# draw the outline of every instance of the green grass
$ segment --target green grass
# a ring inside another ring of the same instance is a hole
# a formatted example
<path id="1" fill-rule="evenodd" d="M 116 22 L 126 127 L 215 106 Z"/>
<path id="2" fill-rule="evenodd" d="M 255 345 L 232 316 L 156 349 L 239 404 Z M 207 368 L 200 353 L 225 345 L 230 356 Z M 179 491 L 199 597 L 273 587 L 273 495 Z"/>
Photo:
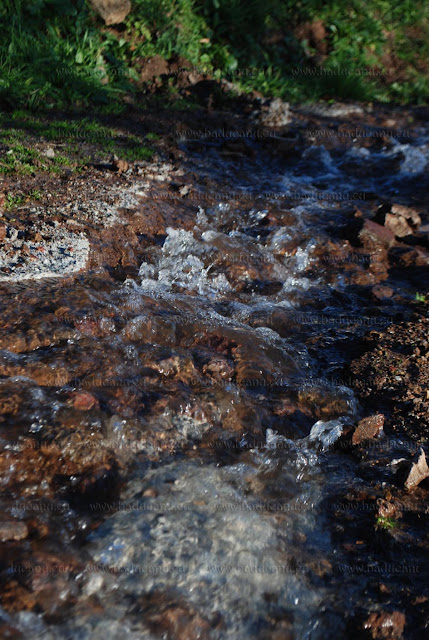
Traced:
<path id="1" fill-rule="evenodd" d="M 391 530 L 397 527 L 398 523 L 392 518 L 382 516 L 378 516 L 376 520 L 376 528 L 379 529 L 387 530 Z"/>
<path id="2" fill-rule="evenodd" d="M 134 0 L 124 25 L 108 29 L 84 0 L 2 0 L 0 7 L 0 103 L 9 110 L 21 107 L 33 111 L 62 107 L 82 109 L 92 105 L 101 113 L 120 114 L 125 108 L 124 95 L 146 90 L 139 79 L 143 59 L 159 54 L 166 59 L 181 55 L 192 65 L 208 70 L 214 77 L 232 79 L 246 92 L 257 90 L 268 96 L 277 96 L 294 101 L 342 98 L 423 103 L 429 100 L 429 4 L 423 0 L 400 0 L 392 5 L 388 0 L 372 0 L 363 7 L 361 0 L 335 0 L 329 3 L 312 0 Z M 315 41 L 297 32 L 297 26 L 321 20 L 326 31 L 326 53 L 322 56 Z M 362 70 L 371 69 L 382 75 L 361 75 Z"/>
<path id="3" fill-rule="evenodd" d="M 35 189 L 24 195 L 14 195 L 10 193 L 6 194 L 5 200 L 4 207 L 6 211 L 10 211 L 17 207 L 23 203 L 30 200 L 39 200 L 42 198 L 42 194 L 39 190 Z"/>
<path id="4" fill-rule="evenodd" d="M 105 161 L 112 153 L 130 162 L 150 160 L 155 150 L 149 145 L 159 138 L 154 133 L 142 137 L 108 127 L 93 119 L 69 120 L 54 119 L 23 110 L 17 110 L 10 115 L 0 114 L 0 173 L 32 174 L 38 171 L 45 171 L 49 173 L 60 173 L 67 168 L 73 171 L 82 171 L 89 162 Z M 54 155 L 51 159 L 46 156 L 46 148 L 53 146 Z"/>

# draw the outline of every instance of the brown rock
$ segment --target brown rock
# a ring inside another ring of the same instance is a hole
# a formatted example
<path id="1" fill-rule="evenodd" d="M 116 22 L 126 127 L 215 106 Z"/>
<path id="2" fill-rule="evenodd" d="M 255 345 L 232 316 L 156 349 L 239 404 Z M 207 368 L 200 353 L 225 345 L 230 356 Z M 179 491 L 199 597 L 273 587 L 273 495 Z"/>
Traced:
<path id="1" fill-rule="evenodd" d="M 158 494 L 157 490 L 151 487 L 150 487 L 143 492 L 143 497 L 147 497 L 154 498 L 158 496 Z"/>
<path id="2" fill-rule="evenodd" d="M 228 362 L 225 358 L 219 355 L 212 358 L 203 368 L 203 373 L 207 375 L 207 374 L 216 379 L 231 380 L 234 374 L 234 369 Z"/>
<path id="3" fill-rule="evenodd" d="M 417 245 L 413 247 L 409 247 L 405 245 L 401 245 L 392 249 L 389 255 L 401 266 L 410 267 L 427 266 L 429 263 L 429 252 L 424 247 Z"/>
<path id="4" fill-rule="evenodd" d="M 404 237 L 412 234 L 413 230 L 404 217 L 399 215 L 394 215 L 390 213 L 387 213 L 385 219 L 385 227 L 392 231 L 396 237 Z"/>
<path id="5" fill-rule="evenodd" d="M 376 285 L 372 290 L 373 295 L 377 298 L 380 299 L 390 298 L 394 294 L 394 290 L 391 287 L 379 285 Z"/>
<path id="6" fill-rule="evenodd" d="M 84 411 L 87 411 L 99 405 L 98 400 L 91 393 L 84 391 L 80 391 L 74 395 L 73 404 L 74 408 Z"/>
<path id="7" fill-rule="evenodd" d="M 426 460 L 425 454 L 422 448 L 421 452 L 418 458 L 417 462 L 413 463 L 407 478 L 405 482 L 405 488 L 410 489 L 416 487 L 420 482 L 429 476 L 429 469 Z"/>
<path id="8" fill-rule="evenodd" d="M 405 615 L 403 613 L 396 611 L 388 612 L 372 613 L 363 626 L 370 631 L 371 637 L 375 640 L 400 640 L 403 636 L 403 632 L 406 621 Z"/>
<path id="9" fill-rule="evenodd" d="M 8 414 L 15 415 L 18 411 L 21 401 L 19 396 L 15 394 L 6 397 L 0 398 L 0 415 Z"/>
<path id="10" fill-rule="evenodd" d="M 413 209 L 400 205 L 392 205 L 389 212 L 388 206 L 384 205 L 378 209 L 375 218 L 375 222 L 381 224 L 394 233 L 397 238 L 401 238 L 412 234 L 418 229 L 421 224 L 421 219 L 418 213 Z"/>
<path id="11" fill-rule="evenodd" d="M 94 9 L 102 18 L 107 25 L 117 24 L 122 22 L 131 10 L 131 4 L 130 0 L 90 0 L 90 3 Z"/>
<path id="12" fill-rule="evenodd" d="M 4 225 L 0 225 L 0 242 L 4 241 L 4 240 L 6 237 L 6 226 Z"/>
<path id="13" fill-rule="evenodd" d="M 27 525 L 23 522 L 10 518 L 6 517 L 2 514 L 0 525 L 0 541 L 3 542 L 14 540 L 16 541 L 24 539 L 28 536 L 29 531 Z"/>
<path id="14" fill-rule="evenodd" d="M 391 210 L 392 214 L 401 216 L 405 218 L 409 223 L 409 224 L 415 228 L 418 228 L 421 224 L 421 218 L 419 214 L 413 209 L 402 205 L 392 205 Z"/>
<path id="15" fill-rule="evenodd" d="M 191 607 L 187 603 L 183 603 L 173 600 L 169 602 L 164 594 L 155 591 L 151 596 L 142 599 L 141 604 L 145 619 L 151 629 L 173 640 L 195 640 L 209 637 L 210 629 L 210 625 L 208 621 L 203 618 Z M 212 625 L 215 626 L 217 621 L 212 620 Z"/>
<path id="16" fill-rule="evenodd" d="M 14 640 L 22 640 L 23 638 L 22 634 L 15 628 L 5 623 L 1 623 L 0 626 L 0 637 L 5 639 Z"/>
<path id="17" fill-rule="evenodd" d="M 357 427 L 352 437 L 352 441 L 353 445 L 358 445 L 367 440 L 375 438 L 379 434 L 383 427 L 384 423 L 384 414 L 376 414 L 376 415 L 365 418 L 359 422 Z"/>
<path id="18" fill-rule="evenodd" d="M 389 229 L 371 220 L 365 220 L 363 227 L 359 234 L 359 237 L 364 244 L 373 243 L 380 244 L 390 248 L 396 239 L 394 233 Z"/>
<path id="19" fill-rule="evenodd" d="M 115 159 L 113 163 L 114 168 L 118 171 L 119 175 L 120 174 L 126 171 L 129 167 L 128 163 L 124 160 L 119 159 Z"/>
<path id="20" fill-rule="evenodd" d="M 198 372 L 195 367 L 191 358 L 183 356 L 173 356 L 153 365 L 153 368 L 163 376 L 169 378 L 173 377 L 177 380 L 191 384 L 199 380 Z"/>

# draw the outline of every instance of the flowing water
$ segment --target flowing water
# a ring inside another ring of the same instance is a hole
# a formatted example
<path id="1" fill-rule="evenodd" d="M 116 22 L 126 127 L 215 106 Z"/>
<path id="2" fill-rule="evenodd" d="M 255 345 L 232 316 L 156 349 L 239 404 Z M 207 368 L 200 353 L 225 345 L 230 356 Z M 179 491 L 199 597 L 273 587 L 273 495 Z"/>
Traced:
<path id="1" fill-rule="evenodd" d="M 332 447 L 345 428 L 365 416 L 349 381 L 341 377 L 351 348 L 367 330 L 384 328 L 407 313 L 407 300 L 414 296 L 412 284 L 390 277 L 387 282 L 402 298 L 368 302 L 368 288 L 377 283 L 381 257 L 345 243 L 344 230 L 358 209 L 365 214 L 383 201 L 419 207 L 429 159 L 429 135 L 418 129 L 412 141 L 329 149 L 315 144 L 279 159 L 256 147 L 256 158 L 229 158 L 216 143 L 184 143 L 185 169 L 196 177 L 190 208 L 198 206 L 195 227 L 186 230 L 177 224 L 148 249 L 138 271 L 121 278 L 96 272 L 63 281 L 39 281 L 37 291 L 29 284 L 2 284 L 4 316 L 0 357 L 2 393 L 19 398 L 19 415 L 7 420 L 2 438 L 5 449 L 18 452 L 24 435 L 93 457 L 99 449 L 111 446 L 128 471 L 117 501 L 91 501 L 85 508 L 67 497 L 58 520 L 58 532 L 85 566 L 76 578 L 75 608 L 48 623 L 35 612 L 4 613 L 4 618 L 32 638 L 201 638 L 246 640 L 264 638 L 322 639 L 347 637 L 344 611 L 367 611 L 376 600 L 378 582 L 399 579 L 381 566 L 394 559 L 388 550 L 368 551 L 364 548 L 351 560 L 345 543 L 353 538 L 339 512 L 344 489 L 360 491 L 369 475 L 375 482 L 392 479 L 392 460 L 409 455 L 407 441 L 381 443 L 365 463 Z M 70 407 L 70 397 L 76 390 L 92 392 L 100 404 L 89 412 L 79 412 Z M 79 603 L 97 595 L 100 606 L 81 610 Z M 23 515 L 17 506 L 5 499 L 5 507 L 14 515 Z M 88 526 L 95 511 L 100 513 L 100 527 Z M 172 206 L 148 196 L 149 207 Z M 345 251 L 333 257 L 333 241 Z M 67 523 L 77 517 L 79 532 Z"/>

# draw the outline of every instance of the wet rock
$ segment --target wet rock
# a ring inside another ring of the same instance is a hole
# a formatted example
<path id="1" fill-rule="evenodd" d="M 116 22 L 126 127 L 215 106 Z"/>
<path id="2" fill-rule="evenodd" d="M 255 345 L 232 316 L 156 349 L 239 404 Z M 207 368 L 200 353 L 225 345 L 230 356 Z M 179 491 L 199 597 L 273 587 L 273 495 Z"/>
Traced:
<path id="1" fill-rule="evenodd" d="M 58 555 L 43 551 L 37 551 L 34 555 L 15 566 L 16 575 L 20 577 L 25 586 L 30 592 L 35 601 L 35 605 L 44 613 L 47 620 L 54 622 L 57 616 L 69 609 L 70 605 L 75 604 L 78 593 L 78 584 L 72 579 L 82 568 L 76 558 L 70 554 L 64 553 Z"/>
<path id="2" fill-rule="evenodd" d="M 385 227 L 392 231 L 397 238 L 401 238 L 412 234 L 413 230 L 412 229 L 405 218 L 401 216 L 397 216 L 390 214 L 386 214 L 385 223 Z"/>
<path id="3" fill-rule="evenodd" d="M 114 491 L 114 482 L 108 483 L 109 478 L 116 481 L 116 475 L 117 467 L 112 452 L 103 447 L 90 447 L 87 440 L 83 441 L 81 448 L 67 449 L 67 441 L 71 438 L 65 438 L 64 446 L 60 447 L 56 444 L 42 444 L 39 449 L 34 449 L 34 441 L 28 439 L 24 442 L 20 451 L 7 450 L 0 455 L 0 473 L 3 479 L 3 486 L 17 496 L 22 489 L 26 496 L 38 496 L 48 500 L 55 497 L 57 492 L 71 493 L 79 499 L 86 495 L 95 495 L 99 493 L 103 496 L 110 491 Z"/>
<path id="4" fill-rule="evenodd" d="M 124 418 L 132 418 L 145 408 L 145 404 L 138 389 L 146 386 L 146 384 L 150 385 L 151 378 L 142 378 L 139 380 L 136 379 L 136 387 L 121 387 L 105 390 L 101 395 L 100 400 L 107 405 L 108 408 L 112 413 L 117 414 Z"/>
<path id="5" fill-rule="evenodd" d="M 31 611 L 36 605 L 36 598 L 29 591 L 19 584 L 17 580 L 10 580 L 6 586 L 4 586 L 0 594 L 0 598 L 2 606 L 7 612 L 11 613 L 21 611 Z"/>
<path id="6" fill-rule="evenodd" d="M 394 293 L 394 291 L 391 287 L 379 285 L 376 285 L 372 290 L 373 295 L 380 300 L 388 298 L 391 298 Z"/>
<path id="7" fill-rule="evenodd" d="M 364 245 L 380 244 L 385 247 L 390 248 L 396 240 L 393 231 L 371 220 L 365 220 L 363 227 L 358 235 Z"/>
<path id="8" fill-rule="evenodd" d="M 429 477 L 429 469 L 427 463 L 425 454 L 422 448 L 421 452 L 416 462 L 412 463 L 411 469 L 405 482 L 405 487 L 410 490 L 420 484 L 425 478 Z"/>
<path id="9" fill-rule="evenodd" d="M 305 413 L 310 409 L 313 416 L 319 420 L 328 421 L 337 418 L 338 416 L 347 414 L 348 410 L 347 406 L 348 402 L 346 398 L 341 398 L 337 393 L 332 390 L 324 388 L 310 388 L 298 391 L 298 409 Z"/>
<path id="10" fill-rule="evenodd" d="M 405 267 L 419 267 L 423 266 L 427 267 L 429 263 L 429 252 L 424 247 L 418 246 L 411 247 L 402 245 L 391 249 L 389 256 L 392 260 L 392 262 L 396 263 L 400 266 Z"/>
<path id="11" fill-rule="evenodd" d="M 15 628 L 7 624 L 0 623 L 0 637 L 1 637 L 5 640 L 21 640 L 23 639 L 23 635 Z"/>
<path id="12" fill-rule="evenodd" d="M 7 376 L 25 376 L 31 378 L 41 386 L 62 386 L 68 383 L 73 377 L 73 373 L 65 367 L 59 367 L 55 369 L 45 363 L 37 362 L 29 362 L 26 367 L 24 363 L 21 365 L 15 365 L 6 362 L 0 364 L 0 374 Z"/>
<path id="13" fill-rule="evenodd" d="M 231 380 L 234 374 L 234 368 L 228 363 L 227 359 L 219 355 L 212 358 L 210 360 L 203 368 L 203 374 L 208 375 L 217 380 Z"/>
<path id="14" fill-rule="evenodd" d="M 260 280 L 261 276 L 260 272 L 255 268 L 245 263 L 239 264 L 234 264 L 228 267 L 226 272 L 228 280 L 234 287 L 238 291 L 244 291 L 248 285 L 249 281 L 251 282 L 254 280 Z"/>
<path id="15" fill-rule="evenodd" d="M 358 445 L 367 440 L 377 437 L 383 428 L 384 422 L 384 414 L 378 414 L 376 415 L 365 418 L 359 422 L 357 427 L 352 437 L 352 441 L 353 445 Z"/>
<path id="16" fill-rule="evenodd" d="M 95 10 L 102 18 L 107 25 L 118 24 L 122 22 L 131 10 L 131 4 L 130 0 L 89 0 Z"/>
<path id="17" fill-rule="evenodd" d="M 172 345 L 176 343 L 176 336 L 177 328 L 176 317 L 160 316 L 139 316 L 128 323 L 124 330 L 126 337 L 134 341 L 151 342 L 163 345 Z"/>
<path id="18" fill-rule="evenodd" d="M 74 395 L 73 400 L 73 407 L 82 411 L 88 411 L 95 407 L 98 408 L 99 404 L 97 398 L 90 393 L 85 391 L 80 391 Z"/>
<path id="19" fill-rule="evenodd" d="M 1 517 L 0 528 L 0 541 L 3 542 L 14 540 L 16 541 L 24 539 L 28 536 L 29 531 L 27 525 L 23 522 L 7 517 L 3 513 Z"/>
<path id="20" fill-rule="evenodd" d="M 192 381 L 197 380 L 199 376 L 197 371 L 190 357 L 178 356 L 173 356 L 173 357 L 163 360 L 158 363 L 153 365 L 153 368 L 162 375 L 168 378 L 173 377 L 186 383 Z"/>
<path id="21" fill-rule="evenodd" d="M 140 605 L 145 613 L 145 617 L 151 629 L 155 632 L 164 632 L 167 636 L 173 640 L 194 640 L 198 638 L 209 638 L 211 625 L 205 620 L 185 602 L 176 602 L 172 599 L 167 599 L 161 594 L 154 593 L 149 597 L 140 601 Z"/>
<path id="22" fill-rule="evenodd" d="M 324 449 L 335 443 L 342 434 L 343 432 L 343 425 L 341 421 L 337 420 L 326 421 L 318 420 L 313 426 L 310 432 L 309 437 L 310 441 L 320 441 Z"/>
<path id="23" fill-rule="evenodd" d="M 403 633 L 406 621 L 406 618 L 404 614 L 398 611 L 391 612 L 372 613 L 364 624 L 364 628 L 368 630 L 374 640 L 399 640 L 403 637 Z"/>
<path id="24" fill-rule="evenodd" d="M 393 205 L 390 209 L 390 212 L 386 206 L 380 207 L 374 219 L 377 223 L 382 224 L 391 231 L 398 238 L 400 238 L 411 235 L 416 231 L 417 231 L 421 224 L 421 217 L 414 209 L 401 205 Z"/>

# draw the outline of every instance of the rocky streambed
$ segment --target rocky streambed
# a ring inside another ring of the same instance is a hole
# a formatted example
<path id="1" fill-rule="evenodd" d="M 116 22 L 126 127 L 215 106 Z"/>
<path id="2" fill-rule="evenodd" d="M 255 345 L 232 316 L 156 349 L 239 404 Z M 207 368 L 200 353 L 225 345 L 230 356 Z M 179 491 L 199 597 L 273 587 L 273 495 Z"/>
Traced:
<path id="1" fill-rule="evenodd" d="M 428 331 L 428 132 L 423 112 L 347 105 L 294 109 L 277 102 L 244 105 L 240 112 L 210 111 L 159 116 L 161 140 L 155 161 L 89 166 L 82 175 L 32 176 L 21 180 L 44 191 L 43 202 L 26 204 L 3 216 L 1 226 L 0 430 L 1 444 L 1 633 L 8 638 L 229 638 L 234 639 L 425 638 L 429 622 L 427 505 Z M 133 127 L 145 126 L 144 117 L 133 115 Z"/>

